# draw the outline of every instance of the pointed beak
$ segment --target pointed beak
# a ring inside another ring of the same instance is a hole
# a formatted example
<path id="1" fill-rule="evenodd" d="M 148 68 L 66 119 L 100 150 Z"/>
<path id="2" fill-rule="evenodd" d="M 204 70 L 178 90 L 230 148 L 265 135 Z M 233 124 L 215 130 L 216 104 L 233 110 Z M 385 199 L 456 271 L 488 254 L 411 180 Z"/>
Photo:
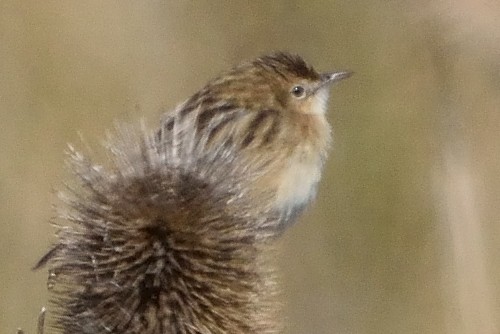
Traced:
<path id="1" fill-rule="evenodd" d="M 331 84 L 350 77 L 355 72 L 349 71 L 338 71 L 340 72 L 336 72 L 324 73 L 320 75 L 321 79 L 321 87 Z"/>

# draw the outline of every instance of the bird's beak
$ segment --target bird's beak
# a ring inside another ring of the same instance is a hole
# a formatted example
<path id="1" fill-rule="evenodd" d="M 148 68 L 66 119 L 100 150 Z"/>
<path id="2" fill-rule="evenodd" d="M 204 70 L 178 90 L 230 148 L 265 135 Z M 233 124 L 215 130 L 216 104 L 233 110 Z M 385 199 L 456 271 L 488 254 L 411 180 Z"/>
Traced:
<path id="1" fill-rule="evenodd" d="M 353 73 L 352 71 L 338 71 L 340 72 L 336 72 L 324 73 L 320 75 L 321 81 L 320 87 L 321 86 L 322 87 L 339 81 L 350 77 Z"/>

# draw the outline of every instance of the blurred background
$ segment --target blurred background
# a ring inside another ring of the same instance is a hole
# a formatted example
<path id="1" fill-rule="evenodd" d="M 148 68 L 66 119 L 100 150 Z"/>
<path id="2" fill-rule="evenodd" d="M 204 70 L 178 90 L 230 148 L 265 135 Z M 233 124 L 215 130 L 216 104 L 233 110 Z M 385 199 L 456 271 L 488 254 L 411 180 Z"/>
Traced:
<path id="1" fill-rule="evenodd" d="M 332 90 L 329 118 L 334 128 L 335 141 L 316 202 L 296 226 L 286 234 L 281 253 L 287 333 L 500 333 L 500 138 L 500 3 L 494 0 L 384 1 L 152 1 L 148 2 L 94 1 L 24 1 L 0 0 L 0 333 L 14 333 L 18 326 L 34 334 L 38 311 L 47 303 L 46 272 L 29 270 L 51 243 L 53 231 L 49 224 L 58 202 L 54 193 L 68 176 L 64 166 L 64 152 L 68 142 L 78 143 L 80 133 L 92 147 L 97 147 L 115 120 L 136 121 L 143 117 L 154 124 L 162 111 L 171 109 L 221 71 L 237 63 L 274 50 L 286 50 L 299 53 L 319 70 L 351 69 L 357 74 Z"/>

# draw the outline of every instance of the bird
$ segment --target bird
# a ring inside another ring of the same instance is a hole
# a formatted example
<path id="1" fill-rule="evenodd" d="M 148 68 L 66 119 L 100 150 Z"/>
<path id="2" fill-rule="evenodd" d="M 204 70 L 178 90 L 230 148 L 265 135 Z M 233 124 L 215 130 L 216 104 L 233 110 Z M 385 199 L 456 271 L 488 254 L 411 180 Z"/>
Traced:
<path id="1" fill-rule="evenodd" d="M 211 81 L 202 89 L 176 108 L 173 114 L 167 114 L 163 123 L 165 132 L 180 123 L 196 124 L 197 141 L 202 142 L 202 146 L 220 145 L 221 141 L 232 141 L 238 148 L 238 154 L 244 156 L 250 161 L 266 156 L 272 165 L 267 169 L 266 174 L 253 184 L 253 188 L 266 188 L 274 194 L 273 203 L 275 208 L 282 216 L 282 228 L 294 220 L 314 197 L 331 140 L 331 130 L 326 118 L 327 104 L 330 85 L 348 77 L 353 73 L 346 71 L 319 73 L 299 56 L 288 53 L 280 52 L 257 58 L 252 61 L 243 63 Z M 212 127 L 206 127 L 213 119 Z"/>
<path id="2" fill-rule="evenodd" d="M 294 223 L 314 197 L 331 142 L 331 130 L 326 118 L 328 96 L 331 85 L 352 75 L 351 71 L 318 72 L 298 55 L 285 52 L 275 52 L 240 64 L 221 74 L 172 110 L 163 114 L 158 127 L 150 129 L 144 125 L 119 125 L 107 141 L 108 161 L 100 163 L 70 145 L 67 158 L 74 176 L 73 181 L 60 195 L 62 203 L 55 225 L 57 238 L 51 249 L 40 259 L 35 268 L 48 267 L 53 316 L 52 327 L 62 333 L 150 333 L 154 334 L 279 333 L 282 327 L 275 297 L 278 291 L 275 270 L 265 258 L 272 251 L 275 240 Z"/>

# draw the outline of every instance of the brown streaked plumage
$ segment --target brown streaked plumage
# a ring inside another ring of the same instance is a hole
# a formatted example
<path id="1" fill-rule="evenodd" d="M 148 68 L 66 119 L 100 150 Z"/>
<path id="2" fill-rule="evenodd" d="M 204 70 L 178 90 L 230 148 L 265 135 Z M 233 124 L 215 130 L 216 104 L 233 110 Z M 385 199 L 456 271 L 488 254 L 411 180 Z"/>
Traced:
<path id="1" fill-rule="evenodd" d="M 274 53 L 240 65 L 211 81 L 202 89 L 182 104 L 171 114 L 167 114 L 163 125 L 181 121 L 193 122 L 197 124 L 197 137 L 206 141 L 206 145 L 219 145 L 220 140 L 232 140 L 238 148 L 238 153 L 250 160 L 259 158 L 264 155 L 268 156 L 272 165 L 263 177 L 252 186 L 258 195 L 258 188 L 265 187 L 275 194 L 274 206 L 282 216 L 282 227 L 294 221 L 296 217 L 314 196 L 330 142 L 330 128 L 325 118 L 326 104 L 328 96 L 329 84 L 349 76 L 351 72 L 318 73 L 300 57 L 286 53 Z M 221 119 L 215 127 L 207 130 L 206 125 L 214 116 Z M 303 89 L 303 96 L 295 96 L 292 89 Z"/>
<path id="2" fill-rule="evenodd" d="M 69 160 L 79 183 L 61 196 L 65 204 L 58 224 L 57 240 L 52 250 L 36 266 L 48 265 L 51 275 L 53 327 L 62 333 L 150 333 L 154 334 L 277 333 L 281 327 L 273 297 L 276 291 L 273 270 L 263 259 L 277 235 L 290 224 L 314 195 L 330 140 L 330 129 L 324 116 L 329 83 L 347 76 L 347 72 L 319 74 L 299 57 L 285 53 L 277 53 L 242 64 L 213 80 L 172 112 L 165 114 L 158 131 L 119 126 L 116 136 L 109 141 L 110 162 L 105 169 L 72 149 Z"/>

